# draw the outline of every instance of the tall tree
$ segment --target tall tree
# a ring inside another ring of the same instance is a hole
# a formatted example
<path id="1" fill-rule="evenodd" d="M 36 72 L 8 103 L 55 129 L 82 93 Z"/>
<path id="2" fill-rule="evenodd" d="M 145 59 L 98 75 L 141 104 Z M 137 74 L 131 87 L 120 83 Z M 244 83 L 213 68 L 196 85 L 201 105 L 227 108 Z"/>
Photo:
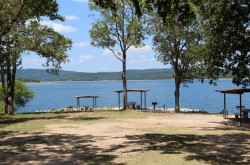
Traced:
<path id="1" fill-rule="evenodd" d="M 122 71 L 123 93 L 123 109 L 128 109 L 127 92 L 126 69 L 127 53 L 128 49 L 132 46 L 139 47 L 143 46 L 143 42 L 142 42 L 145 37 L 144 29 L 142 20 L 138 19 L 134 9 L 133 4 L 131 0 L 117 0 L 113 2 L 115 3 L 116 11 L 108 8 L 102 8 L 94 2 L 90 2 L 90 10 L 94 10 L 99 12 L 100 16 L 94 24 L 92 24 L 92 29 L 88 32 L 90 32 L 91 41 L 91 45 L 98 47 L 106 48 L 110 50 L 118 60 L 122 61 Z"/>
<path id="2" fill-rule="evenodd" d="M 171 1 L 165 2 L 165 6 L 169 9 L 165 11 L 165 15 L 163 18 L 163 13 L 160 15 L 154 5 L 159 5 L 157 4 L 152 4 L 151 9 L 153 17 L 149 23 L 150 28 L 150 32 L 153 36 L 153 45 L 156 52 L 156 59 L 166 64 L 170 64 L 174 70 L 175 90 L 174 94 L 175 96 L 175 112 L 179 113 L 180 107 L 179 99 L 180 95 L 180 87 L 181 83 L 186 86 L 188 82 L 192 82 L 194 78 L 199 78 L 200 71 L 203 66 L 202 58 L 201 58 L 200 54 L 202 47 L 202 32 L 200 28 L 200 21 L 196 19 L 195 13 L 192 11 L 189 3 L 185 1 Z"/>
<path id="3" fill-rule="evenodd" d="M 16 72 L 17 68 L 21 65 L 22 61 L 21 55 L 26 51 L 33 51 L 42 57 L 45 57 L 47 60 L 45 67 L 53 67 L 52 71 L 57 72 L 60 68 L 60 64 L 67 61 L 67 57 L 66 52 L 71 46 L 71 41 L 65 38 L 61 35 L 56 32 L 52 29 L 45 26 L 40 25 L 39 22 L 42 16 L 46 16 L 53 21 L 54 19 L 63 20 L 61 16 L 57 14 L 58 10 L 58 5 L 56 1 L 50 0 L 44 0 L 35 2 L 30 0 L 15 0 L 7 1 L 3 0 L 0 4 L 0 8 L 1 16 L 0 20 L 3 24 L 0 25 L 2 30 L 1 31 L 0 49 L 1 53 L 0 60 L 0 69 L 3 95 L 3 99 L 5 103 L 5 108 L 6 114 L 13 114 L 14 110 L 13 105 L 15 97 L 15 82 Z"/>
<path id="4" fill-rule="evenodd" d="M 205 41 L 207 45 L 206 57 L 207 73 L 210 78 L 215 79 L 222 73 L 223 75 L 230 73 L 233 75 L 233 83 L 237 85 L 241 85 L 248 86 L 250 85 L 250 43 L 250 0 L 215 0 L 213 1 L 204 1 L 199 7 L 200 15 L 204 20 L 204 28 L 206 32 L 206 39 Z"/>

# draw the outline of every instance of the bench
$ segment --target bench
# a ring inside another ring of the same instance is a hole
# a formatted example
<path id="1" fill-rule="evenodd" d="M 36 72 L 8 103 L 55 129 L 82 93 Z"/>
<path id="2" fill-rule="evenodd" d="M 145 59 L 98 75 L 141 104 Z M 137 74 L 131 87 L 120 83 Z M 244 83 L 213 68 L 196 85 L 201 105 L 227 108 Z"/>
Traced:
<path id="1" fill-rule="evenodd" d="M 68 105 L 67 110 L 73 110 L 73 106 L 69 106 Z"/>
<path id="2" fill-rule="evenodd" d="M 235 113 L 235 119 L 238 119 L 240 114 L 239 113 Z"/>
<path id="3" fill-rule="evenodd" d="M 248 112 L 250 112 L 250 109 L 246 109 L 245 106 L 236 106 L 236 109 L 240 110 L 241 108 L 242 112 L 242 118 L 244 119 L 248 119 Z M 235 117 L 236 119 L 236 114 Z M 239 117 L 239 114 L 238 115 Z"/>

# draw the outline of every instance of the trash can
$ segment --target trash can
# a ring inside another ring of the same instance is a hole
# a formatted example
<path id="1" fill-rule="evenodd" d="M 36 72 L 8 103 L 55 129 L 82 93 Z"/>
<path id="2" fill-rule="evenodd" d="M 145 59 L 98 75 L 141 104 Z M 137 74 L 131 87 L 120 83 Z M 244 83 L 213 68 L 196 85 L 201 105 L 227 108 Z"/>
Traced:
<path id="1" fill-rule="evenodd" d="M 135 106 L 136 102 L 129 102 L 129 109 L 135 109 Z"/>

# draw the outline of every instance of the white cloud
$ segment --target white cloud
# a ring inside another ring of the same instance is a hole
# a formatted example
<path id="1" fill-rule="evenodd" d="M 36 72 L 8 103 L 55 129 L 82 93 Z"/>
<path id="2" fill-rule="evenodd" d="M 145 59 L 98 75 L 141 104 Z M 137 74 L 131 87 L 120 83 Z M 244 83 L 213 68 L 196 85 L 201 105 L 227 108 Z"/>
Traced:
<path id="1" fill-rule="evenodd" d="M 143 55 L 153 53 L 153 52 L 152 48 L 148 45 L 145 46 L 140 48 L 135 48 L 137 47 L 132 46 L 128 49 L 127 54 L 129 56 L 134 55 L 132 56 L 137 55 Z M 110 56 L 112 55 L 113 57 L 113 53 L 108 49 L 105 49 L 103 55 L 106 56 Z M 118 53 L 118 51 L 115 52 Z"/>
<path id="2" fill-rule="evenodd" d="M 23 59 L 22 63 L 22 67 L 25 68 L 42 68 L 42 64 L 44 61 L 44 59 L 38 59 L 27 57 L 23 57 L 26 59 Z"/>
<path id="3" fill-rule="evenodd" d="M 73 15 L 68 15 L 70 16 L 65 16 L 65 19 L 71 21 L 78 20 L 79 18 L 77 16 Z"/>
<path id="4" fill-rule="evenodd" d="M 105 49 L 103 55 L 106 57 L 110 56 L 114 56 L 113 52 L 111 50 L 107 49 Z M 120 52 L 116 50 L 115 51 L 117 55 L 118 53 Z"/>
<path id="5" fill-rule="evenodd" d="M 60 33 L 60 32 L 63 33 L 71 33 L 76 31 L 76 28 L 70 26 L 66 26 L 62 24 L 50 21 L 41 21 L 41 24 L 44 25 L 45 25 L 52 28 L 56 31 Z"/>
<path id="6" fill-rule="evenodd" d="M 90 1 L 88 0 L 73 0 L 75 2 L 82 3 L 85 2 L 83 3 L 88 3 Z"/>
<path id="7" fill-rule="evenodd" d="M 114 55 L 113 54 L 109 49 L 105 49 L 103 53 L 103 55 L 107 57 L 108 56 Z"/>
<path id="8" fill-rule="evenodd" d="M 41 64 L 41 61 L 37 59 L 25 59 L 21 62 L 29 64 L 35 64 L 33 63 L 39 64 L 37 63 Z"/>
<path id="9" fill-rule="evenodd" d="M 81 43 L 77 43 L 73 44 L 77 47 L 81 47 L 84 48 L 89 46 L 91 44 L 88 42 L 79 42 Z"/>
<path id="10" fill-rule="evenodd" d="M 156 62 L 156 59 L 149 56 L 143 55 L 138 56 L 136 59 L 132 59 L 127 62 L 130 64 L 140 64 L 145 63 Z"/>
<path id="11" fill-rule="evenodd" d="M 130 54 L 134 55 L 138 55 L 147 54 L 154 51 L 152 49 L 149 45 L 144 45 L 146 46 L 139 48 L 135 48 L 137 47 L 132 46 L 128 49 L 128 53 L 130 56 Z"/>
<path id="12" fill-rule="evenodd" d="M 96 57 L 94 56 L 87 55 L 85 56 L 80 56 L 80 61 L 78 62 L 82 63 L 88 60 L 93 59 Z"/>

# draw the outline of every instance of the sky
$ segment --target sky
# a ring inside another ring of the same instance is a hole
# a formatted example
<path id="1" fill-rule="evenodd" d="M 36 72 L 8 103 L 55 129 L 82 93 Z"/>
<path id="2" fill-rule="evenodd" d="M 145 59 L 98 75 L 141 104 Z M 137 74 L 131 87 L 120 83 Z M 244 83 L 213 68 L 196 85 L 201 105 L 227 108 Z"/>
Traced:
<path id="1" fill-rule="evenodd" d="M 67 53 L 69 57 L 70 62 L 61 65 L 63 70 L 71 71 L 84 72 L 114 72 L 122 70 L 122 64 L 109 50 L 90 46 L 91 40 L 89 36 L 89 31 L 91 28 L 91 24 L 95 21 L 93 17 L 89 16 L 94 12 L 89 10 L 88 5 L 88 0 L 57 0 L 59 7 L 59 14 L 65 17 L 65 22 L 58 21 L 54 22 L 45 20 L 41 23 L 52 28 L 66 37 L 72 40 L 73 44 L 71 49 Z M 167 67 L 160 62 L 156 61 L 154 52 L 152 49 L 152 44 L 151 40 L 147 40 L 144 42 L 145 46 L 140 48 L 131 47 L 127 53 L 127 69 L 145 69 L 162 68 Z M 42 64 L 45 60 L 33 53 L 28 54 L 23 54 L 23 61 L 22 65 L 23 69 L 43 69 Z"/>

